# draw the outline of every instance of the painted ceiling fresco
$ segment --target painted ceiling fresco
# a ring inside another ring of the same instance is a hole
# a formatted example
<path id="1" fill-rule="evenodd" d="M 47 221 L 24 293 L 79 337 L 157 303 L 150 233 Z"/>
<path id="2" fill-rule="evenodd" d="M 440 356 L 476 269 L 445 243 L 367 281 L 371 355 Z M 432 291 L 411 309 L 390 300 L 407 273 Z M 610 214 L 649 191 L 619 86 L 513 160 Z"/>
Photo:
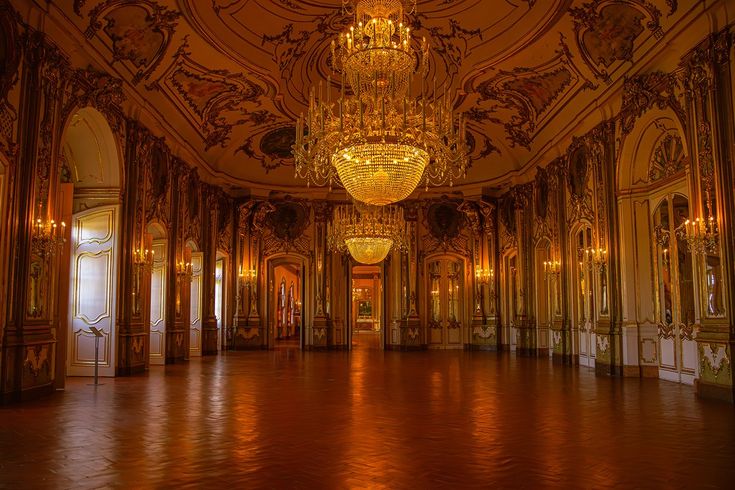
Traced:
<path id="1" fill-rule="evenodd" d="M 340 0 L 53 0 L 91 46 L 108 58 L 110 66 L 153 110 L 170 139 L 214 177 L 235 187 L 286 189 L 304 186 L 294 175 L 290 149 L 295 137 L 294 120 L 305 108 L 309 88 L 330 76 L 337 81 L 331 67 L 329 43 L 349 26 L 353 18 L 343 13 Z M 453 86 L 457 107 L 468 114 L 472 164 L 465 183 L 498 185 L 524 168 L 540 150 L 554 143 L 561 129 L 573 123 L 580 109 L 594 103 L 600 93 L 630 70 L 642 49 L 649 49 L 697 0 L 419 0 L 417 13 L 409 18 L 417 41 L 426 36 L 432 47 L 430 79 Z"/>

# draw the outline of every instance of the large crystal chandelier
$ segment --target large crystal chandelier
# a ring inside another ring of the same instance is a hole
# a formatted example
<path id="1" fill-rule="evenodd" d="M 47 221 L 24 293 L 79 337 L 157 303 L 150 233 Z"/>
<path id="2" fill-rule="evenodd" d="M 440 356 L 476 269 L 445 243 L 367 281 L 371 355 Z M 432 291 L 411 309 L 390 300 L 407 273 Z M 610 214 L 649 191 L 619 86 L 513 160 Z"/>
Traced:
<path id="1" fill-rule="evenodd" d="M 428 72 L 429 47 L 425 39 L 420 44 L 413 41 L 410 29 L 403 21 L 403 0 L 357 0 L 355 10 L 355 24 L 332 43 L 332 61 L 339 74 L 338 80 L 327 79 L 326 89 L 320 81 L 318 92 L 311 88 L 306 116 L 301 115 L 297 122 L 294 150 L 296 175 L 307 180 L 308 185 L 326 185 L 341 184 L 354 199 L 373 205 L 384 205 L 401 201 L 410 195 L 421 182 L 425 185 L 450 185 L 465 175 L 468 163 L 464 122 L 461 115 L 454 115 L 453 99 L 447 91 L 434 85 L 430 95 L 425 79 Z M 332 99 L 332 87 L 339 87 L 339 97 Z M 421 85 L 414 94 L 413 85 Z"/>
<path id="2" fill-rule="evenodd" d="M 404 233 L 405 225 L 402 208 L 395 206 L 373 206 L 361 204 L 357 205 L 340 205 L 335 208 L 332 221 L 328 233 L 328 243 L 331 250 L 343 253 L 349 251 L 350 255 L 358 262 L 365 264 L 376 264 L 385 259 L 392 247 L 402 248 L 404 244 Z"/>

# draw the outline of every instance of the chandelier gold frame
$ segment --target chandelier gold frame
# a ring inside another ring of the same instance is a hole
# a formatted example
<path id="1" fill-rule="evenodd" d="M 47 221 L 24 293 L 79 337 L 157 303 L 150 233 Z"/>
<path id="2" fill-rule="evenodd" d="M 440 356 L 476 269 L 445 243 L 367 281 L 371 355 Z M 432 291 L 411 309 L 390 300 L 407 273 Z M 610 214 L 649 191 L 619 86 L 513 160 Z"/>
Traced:
<path id="1" fill-rule="evenodd" d="M 447 90 L 436 87 L 436 79 L 431 94 L 425 80 L 428 69 L 429 46 L 425 39 L 415 44 L 409 27 L 403 23 L 402 0 L 358 0 L 355 11 L 356 23 L 332 45 L 332 59 L 340 74 L 337 80 L 328 79 L 326 85 L 320 82 L 317 90 L 311 88 L 306 115 L 299 116 L 296 127 L 296 142 L 293 148 L 296 176 L 305 179 L 308 185 L 327 186 L 342 185 L 354 199 L 372 205 L 385 205 L 401 201 L 410 195 L 418 185 L 452 185 L 466 174 L 469 163 L 467 152 L 465 122 L 462 115 L 454 115 L 454 99 Z M 412 89 L 416 75 L 419 79 L 420 90 L 414 95 Z M 333 89 L 339 89 L 339 98 L 332 99 Z"/>

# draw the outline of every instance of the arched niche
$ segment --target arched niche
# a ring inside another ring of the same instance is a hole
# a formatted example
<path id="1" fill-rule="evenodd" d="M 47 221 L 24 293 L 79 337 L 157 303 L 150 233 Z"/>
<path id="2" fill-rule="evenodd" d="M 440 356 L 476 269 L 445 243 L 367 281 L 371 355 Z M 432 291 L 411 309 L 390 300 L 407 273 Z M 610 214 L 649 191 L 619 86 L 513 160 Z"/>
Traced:
<path id="1" fill-rule="evenodd" d="M 75 199 L 88 197 L 90 193 L 84 191 L 96 190 L 95 194 L 99 197 L 107 190 L 111 197 L 116 197 L 122 184 L 123 178 L 123 169 L 120 149 L 116 139 L 104 115 L 92 107 L 85 107 L 73 114 L 67 123 L 62 140 L 62 162 L 61 177 L 63 182 L 74 183 Z"/>
<path id="2" fill-rule="evenodd" d="M 636 123 L 632 132 L 624 138 L 620 153 L 617 172 L 617 190 L 632 190 L 638 188 L 645 187 L 650 183 L 649 172 L 651 165 L 651 160 L 662 141 L 667 135 L 672 135 L 678 138 L 681 142 L 684 155 L 690 155 L 684 129 L 679 119 L 673 111 L 666 109 L 652 109 L 644 114 Z"/>
<path id="3" fill-rule="evenodd" d="M 688 306 L 694 293 L 690 288 L 691 260 L 677 230 L 680 219 L 674 224 L 674 212 L 682 212 L 689 216 L 690 183 L 688 177 L 691 154 L 682 122 L 672 110 L 656 108 L 648 111 L 639 118 L 631 131 L 623 140 L 617 172 L 618 210 L 620 229 L 620 252 L 622 315 L 629 320 L 624 327 L 623 359 L 624 369 L 639 372 L 644 376 L 659 377 L 670 380 L 691 383 L 696 375 L 696 358 L 692 336 L 695 322 L 691 317 Z M 671 315 L 684 319 L 671 324 L 665 320 L 666 302 L 670 296 L 689 301 L 674 303 L 670 308 L 677 308 Z M 686 202 L 672 207 L 670 203 Z M 682 307 L 688 311 L 681 314 Z"/>

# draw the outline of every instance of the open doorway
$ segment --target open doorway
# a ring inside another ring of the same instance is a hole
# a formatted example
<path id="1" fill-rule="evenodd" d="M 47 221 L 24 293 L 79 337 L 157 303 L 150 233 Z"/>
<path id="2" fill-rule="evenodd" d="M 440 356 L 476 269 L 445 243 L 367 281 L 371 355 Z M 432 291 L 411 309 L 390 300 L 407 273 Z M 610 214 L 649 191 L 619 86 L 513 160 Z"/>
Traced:
<path id="1" fill-rule="evenodd" d="M 303 326 L 302 303 L 304 292 L 304 270 L 303 261 L 296 258 L 282 257 L 269 261 L 268 294 L 268 316 L 269 348 L 277 348 L 298 349 L 302 347 Z"/>
<path id="2" fill-rule="evenodd" d="M 70 226 L 70 240 L 64 251 L 66 259 L 61 272 L 62 276 L 68 275 L 68 281 L 62 281 L 61 298 L 65 298 L 64 307 L 60 309 L 60 325 L 57 368 L 71 376 L 93 376 L 95 360 L 95 329 L 101 333 L 99 345 L 99 375 L 114 376 L 116 367 L 117 268 L 119 252 L 120 194 L 121 168 L 118 144 L 105 117 L 95 109 L 87 106 L 72 115 L 64 131 L 61 152 L 62 164 L 60 174 L 61 200 L 58 204 L 64 223 Z"/>
<path id="3" fill-rule="evenodd" d="M 227 282 L 225 279 L 226 270 L 226 258 L 221 252 L 217 252 L 215 267 L 215 298 L 214 313 L 216 318 L 217 330 L 217 350 L 220 351 L 223 347 L 223 343 L 225 339 L 224 332 L 225 325 L 226 303 L 225 304 L 226 295 L 225 286 Z"/>
<path id="4" fill-rule="evenodd" d="M 351 280 L 352 295 L 350 313 L 351 346 L 355 348 L 371 348 L 378 349 L 382 348 L 383 342 L 382 330 L 383 324 L 382 319 L 383 315 L 382 294 L 383 290 L 381 266 L 354 265 L 352 269 Z"/>

